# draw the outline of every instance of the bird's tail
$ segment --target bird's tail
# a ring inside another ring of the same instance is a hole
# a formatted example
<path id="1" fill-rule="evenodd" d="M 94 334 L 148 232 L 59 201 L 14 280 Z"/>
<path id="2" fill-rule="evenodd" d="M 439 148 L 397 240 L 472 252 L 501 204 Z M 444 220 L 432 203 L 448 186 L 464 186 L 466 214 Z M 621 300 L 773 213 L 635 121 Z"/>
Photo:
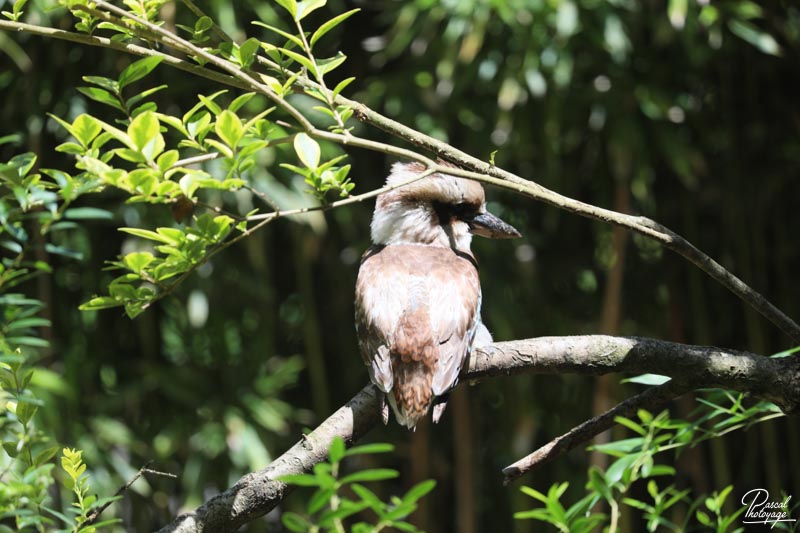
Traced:
<path id="1" fill-rule="evenodd" d="M 398 423 L 409 428 L 414 428 L 419 421 L 427 414 L 432 401 L 431 383 L 432 379 L 432 372 L 426 372 L 423 363 L 400 364 L 394 371 L 394 386 L 391 392 L 390 403 L 393 408 Z"/>
<path id="2" fill-rule="evenodd" d="M 424 331 L 425 326 L 430 324 L 427 306 L 421 305 L 404 314 L 398 324 L 390 350 L 394 383 L 390 402 L 399 423 L 410 428 L 415 427 L 418 421 L 428 412 L 433 398 L 432 381 L 438 358 L 438 350 L 429 331 Z"/>

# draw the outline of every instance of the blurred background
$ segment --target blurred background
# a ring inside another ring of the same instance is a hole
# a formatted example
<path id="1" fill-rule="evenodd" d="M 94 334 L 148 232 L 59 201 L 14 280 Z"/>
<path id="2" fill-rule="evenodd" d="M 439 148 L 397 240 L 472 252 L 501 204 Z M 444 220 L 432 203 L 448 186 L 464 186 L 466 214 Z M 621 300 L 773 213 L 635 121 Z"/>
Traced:
<path id="1" fill-rule="evenodd" d="M 310 27 L 355 6 L 363 10 L 321 42 L 323 56 L 340 49 L 350 58 L 332 78 L 357 77 L 346 94 L 399 121 L 487 161 L 494 152 L 495 164 L 570 197 L 615 210 L 648 216 L 679 232 L 796 319 L 800 318 L 798 197 L 800 188 L 800 9 L 794 1 L 624 0 L 441 0 L 331 2 L 307 19 Z M 79 312 L 76 306 L 103 290 L 114 274 L 103 270 L 106 262 L 134 245 L 118 226 L 151 227 L 174 224 L 166 207 L 125 204 L 123 194 L 111 191 L 81 201 L 114 213 L 110 220 L 87 222 L 54 238 L 83 253 L 80 260 L 41 253 L 56 269 L 22 288 L 45 303 L 53 328 L 41 330 L 51 347 L 39 351 L 36 386 L 48 405 L 38 420 L 64 445 L 83 448 L 95 491 L 109 496 L 148 461 L 179 478 L 139 481 L 115 509 L 129 531 L 149 531 L 233 484 L 243 474 L 265 466 L 357 392 L 369 379 L 358 355 L 353 325 L 353 289 L 361 253 L 368 247 L 372 201 L 273 225 L 216 257 L 187 280 L 180 290 L 132 321 L 120 311 Z M 522 231 L 524 238 L 512 241 L 475 240 L 484 294 L 484 319 L 497 340 L 595 333 L 643 336 L 771 354 L 792 346 L 776 328 L 684 260 L 639 237 L 497 190 L 488 190 L 490 210 Z M 501 378 L 458 389 L 441 424 L 408 432 L 393 423 L 373 430 L 366 440 L 394 443 L 396 454 L 371 457 L 368 466 L 397 467 L 402 478 L 375 487 L 384 497 L 431 477 L 440 483 L 411 521 L 430 532 L 539 531 L 542 524 L 512 519 L 512 514 L 535 505 L 514 486 L 502 487 L 501 468 L 638 390 L 615 376 L 600 378 L 565 375 Z M 71 119 L 85 110 L 111 121 L 107 109 L 78 93 L 84 75 L 116 76 L 134 58 L 55 40 L 0 32 L 0 135 L 20 134 L 17 144 L 0 146 L 3 161 L 24 150 L 39 153 L 39 167 L 72 169 L 72 161 L 53 150 L 66 136 L 47 113 Z M 783 418 L 687 450 L 678 460 L 676 484 L 701 495 L 733 483 L 735 500 L 756 486 L 800 496 L 800 437 L 797 420 Z M 268 1 L 198 2 L 233 37 L 274 38 L 248 22 L 257 19 L 289 29 L 284 12 Z M 140 84 L 141 88 L 170 84 L 153 98 L 161 112 L 182 114 L 219 86 L 162 66 Z M 542 492 L 555 482 L 570 481 L 566 501 L 583 496 L 587 466 L 604 462 L 580 448 L 522 480 Z M 311 201 L 293 176 L 276 165 L 286 148 L 277 147 L 252 172 L 252 183 L 291 204 Z M 391 162 L 383 154 L 351 151 L 356 194 L 381 186 Z M 41 11 L 49 2 L 32 0 L 28 21 L 70 29 L 71 19 L 60 10 Z M 182 3 L 166 3 L 162 14 L 169 22 L 194 25 Z M 280 531 L 279 517 L 274 513 L 249 525 L 245 531 Z M 245 192 L 215 200 L 245 209 L 253 199 Z M 674 416 L 686 416 L 696 404 L 689 398 L 672 404 Z M 356 124 L 358 134 L 397 144 L 381 132 Z M 301 509 L 303 492 L 288 498 L 283 508 Z M 267 104 L 256 97 L 247 107 L 254 114 Z"/>

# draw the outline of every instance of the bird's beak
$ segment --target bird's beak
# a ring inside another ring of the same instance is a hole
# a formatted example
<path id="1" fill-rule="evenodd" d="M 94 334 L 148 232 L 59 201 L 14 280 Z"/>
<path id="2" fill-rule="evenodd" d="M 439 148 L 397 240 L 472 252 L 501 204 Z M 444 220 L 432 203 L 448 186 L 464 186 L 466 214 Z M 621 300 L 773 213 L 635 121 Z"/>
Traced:
<path id="1" fill-rule="evenodd" d="M 475 216 L 468 222 L 471 233 L 477 235 L 489 238 L 498 239 L 512 238 L 521 237 L 520 232 L 513 227 L 494 215 L 488 212 L 484 212 Z"/>

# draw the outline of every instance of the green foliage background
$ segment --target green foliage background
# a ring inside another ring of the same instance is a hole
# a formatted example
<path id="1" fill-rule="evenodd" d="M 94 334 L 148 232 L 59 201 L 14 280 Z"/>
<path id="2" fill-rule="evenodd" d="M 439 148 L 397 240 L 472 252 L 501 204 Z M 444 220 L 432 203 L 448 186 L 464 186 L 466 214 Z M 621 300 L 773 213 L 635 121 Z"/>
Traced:
<path id="1" fill-rule="evenodd" d="M 748 2 L 550 0 L 480 1 L 420 0 L 413 2 L 334 2 L 309 17 L 312 25 L 355 6 L 363 9 L 321 44 L 329 56 L 341 49 L 349 59 L 332 77 L 357 77 L 345 92 L 388 115 L 488 161 L 494 151 L 496 164 L 584 202 L 648 215 L 680 233 L 747 281 L 791 316 L 800 316 L 798 225 L 795 210 L 800 191 L 800 73 L 800 10 L 792 1 Z M 37 277 L 19 288 L 45 304 L 42 314 L 53 326 L 35 330 L 50 346 L 39 350 L 33 387 L 46 404 L 35 417 L 63 445 L 82 449 L 96 493 L 109 497 L 148 460 L 179 478 L 139 481 L 113 509 L 129 530 L 145 531 L 169 521 L 180 506 L 193 506 L 268 462 L 358 390 L 368 378 L 358 356 L 352 321 L 352 295 L 359 255 L 369 244 L 369 202 L 272 225 L 214 258 L 172 295 L 131 321 L 118 310 L 79 312 L 76 307 L 104 289 L 115 274 L 102 269 L 122 251 L 131 252 L 137 241 L 115 228 L 175 225 L 168 207 L 125 203 L 123 194 L 111 190 L 79 201 L 79 206 L 108 209 L 111 219 L 78 220 L 77 228 L 52 234 L 54 245 L 81 251 L 80 260 L 41 249 L 39 259 L 52 265 L 53 274 Z M 745 349 L 766 355 L 787 348 L 787 342 L 774 328 L 689 264 L 636 237 L 624 249 L 611 228 L 503 193 L 490 192 L 491 209 L 524 232 L 522 241 L 475 242 L 484 292 L 484 318 L 497 339 L 607 332 Z M 397 444 L 392 465 L 404 474 L 379 490 L 398 493 L 429 477 L 439 482 L 411 521 L 429 531 L 535 531 L 539 524 L 513 520 L 512 514 L 531 505 L 515 488 L 501 488 L 499 469 L 586 418 L 606 397 L 623 398 L 637 389 L 611 380 L 596 394 L 593 378 L 527 376 L 494 380 L 460 393 L 441 424 L 410 434 L 391 424 L 372 433 L 372 438 Z M 47 112 L 71 120 L 83 110 L 113 122 L 110 110 L 77 92 L 86 74 L 117 78 L 131 57 L 34 36 L 0 33 L 0 136 L 19 134 L 18 142 L 0 145 L 0 161 L 26 150 L 38 153 L 38 167 L 71 169 L 72 159 L 53 150 L 67 136 Z M 795 420 L 783 419 L 686 451 L 678 460 L 676 484 L 704 494 L 733 484 L 735 500 L 752 487 L 800 496 L 800 434 Z M 151 96 L 161 112 L 181 114 L 220 87 L 162 66 L 132 88 L 169 87 Z M 270 35 L 247 23 L 254 19 L 288 29 L 285 13 L 271 2 L 202 2 L 203 6 L 235 38 Z M 274 161 L 292 150 L 279 145 L 249 174 L 253 184 L 297 205 L 304 185 Z M 526 483 L 545 493 L 554 482 L 570 481 L 575 500 L 581 496 L 589 454 L 575 452 L 535 473 Z M 381 186 L 389 163 L 380 153 L 353 152 L 351 176 L 359 193 Z M 70 19 L 41 0 L 27 9 L 36 22 L 68 27 Z M 165 4 L 162 14 L 174 23 L 193 24 L 181 5 Z M 235 206 L 254 201 L 244 190 L 216 200 Z M 614 265 L 625 264 L 620 291 L 609 289 Z M 275 515 L 249 526 L 253 532 L 279 527 Z M 245 106 L 254 116 L 266 103 L 256 97 Z M 685 416 L 694 406 L 688 399 L 673 407 Z M 367 460 L 362 466 L 386 466 L 386 456 Z"/>

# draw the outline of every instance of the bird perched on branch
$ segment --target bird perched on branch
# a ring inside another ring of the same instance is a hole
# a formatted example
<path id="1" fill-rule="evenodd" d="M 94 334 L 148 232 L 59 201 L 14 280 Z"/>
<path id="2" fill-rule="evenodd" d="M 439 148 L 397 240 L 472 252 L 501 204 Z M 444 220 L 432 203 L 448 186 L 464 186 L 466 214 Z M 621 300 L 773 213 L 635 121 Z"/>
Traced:
<path id="1" fill-rule="evenodd" d="M 480 318 L 481 292 L 476 261 L 470 249 L 472 235 L 499 238 L 520 237 L 520 232 L 486 210 L 484 190 L 478 182 L 445 174 L 433 174 L 378 196 L 371 226 L 372 247 L 363 255 L 356 286 L 356 326 L 362 358 L 367 366 L 371 380 L 385 395 L 383 406 L 384 423 L 388 420 L 387 398 L 400 424 L 413 429 L 433 404 L 433 420 L 437 423 L 446 404 L 448 392 L 456 385 L 461 368 L 473 348 L 491 343 L 491 336 Z M 397 163 L 392 168 L 386 185 L 399 185 L 426 171 L 426 166 L 417 163 L 403 164 Z"/>

